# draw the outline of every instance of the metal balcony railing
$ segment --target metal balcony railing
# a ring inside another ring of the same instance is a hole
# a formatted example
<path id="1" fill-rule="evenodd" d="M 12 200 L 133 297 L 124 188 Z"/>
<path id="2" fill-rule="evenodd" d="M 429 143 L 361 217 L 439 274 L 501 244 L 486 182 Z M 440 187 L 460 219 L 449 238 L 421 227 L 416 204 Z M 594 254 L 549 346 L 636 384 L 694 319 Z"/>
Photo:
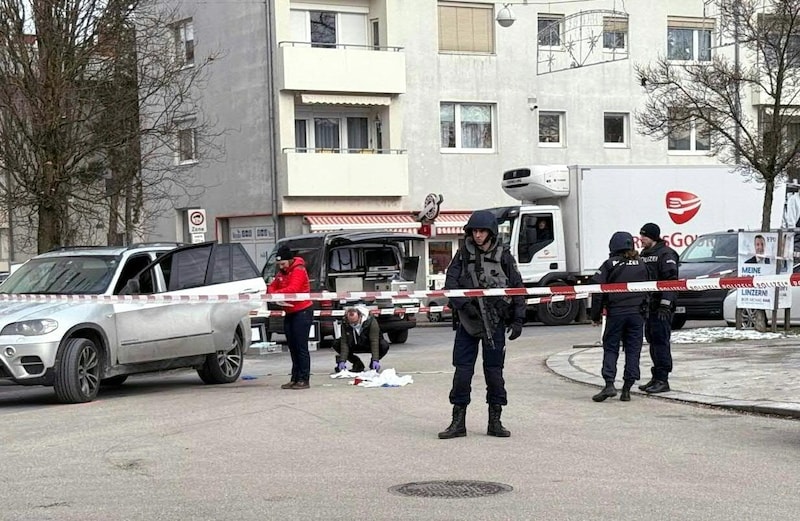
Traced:
<path id="1" fill-rule="evenodd" d="M 345 44 L 323 43 L 299 41 L 283 41 L 278 43 L 279 47 L 305 47 L 339 49 L 354 49 L 371 50 L 389 52 L 401 52 L 404 48 L 395 46 L 379 46 L 363 44 Z"/>
<path id="2" fill-rule="evenodd" d="M 406 154 L 408 150 L 402 149 L 371 149 L 349 148 L 306 148 L 298 147 L 296 148 L 283 148 L 283 153 L 322 153 L 345 154 Z"/>

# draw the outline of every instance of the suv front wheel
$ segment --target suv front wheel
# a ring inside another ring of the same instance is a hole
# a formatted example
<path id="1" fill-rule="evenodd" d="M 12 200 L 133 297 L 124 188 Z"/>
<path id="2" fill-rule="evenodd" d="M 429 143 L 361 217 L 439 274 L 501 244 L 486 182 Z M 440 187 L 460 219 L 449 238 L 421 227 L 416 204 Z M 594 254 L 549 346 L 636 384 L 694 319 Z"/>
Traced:
<path id="1" fill-rule="evenodd" d="M 55 373 L 54 389 L 58 400 L 63 403 L 82 403 L 92 401 L 97 395 L 100 384 L 100 354 L 95 342 L 85 338 L 71 338 L 66 343 Z"/>

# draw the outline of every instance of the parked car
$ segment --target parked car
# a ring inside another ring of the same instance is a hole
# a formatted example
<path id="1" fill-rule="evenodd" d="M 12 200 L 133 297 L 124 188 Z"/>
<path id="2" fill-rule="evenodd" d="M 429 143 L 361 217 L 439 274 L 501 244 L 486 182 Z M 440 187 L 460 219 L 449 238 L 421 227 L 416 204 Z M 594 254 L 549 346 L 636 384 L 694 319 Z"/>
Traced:
<path id="1" fill-rule="evenodd" d="M 286 244 L 297 256 L 304 258 L 312 292 L 385 291 L 414 291 L 418 277 L 419 257 L 408 255 L 411 243 L 418 243 L 419 248 L 426 237 L 417 234 L 376 231 L 351 232 L 339 231 L 326 233 L 316 233 L 281 239 L 269 255 L 262 272 L 265 281 L 270 282 L 275 274 L 275 256 L 278 248 Z M 408 331 L 416 326 L 416 313 L 382 314 L 377 317 L 380 327 L 392 343 L 405 343 L 408 337 Z M 283 317 L 268 317 L 267 311 L 281 307 L 273 305 L 264 305 L 252 319 L 253 327 L 265 327 L 268 340 L 275 333 L 283 334 Z M 418 308 L 421 302 L 415 298 L 391 298 L 369 303 L 380 308 Z M 356 302 L 330 300 L 326 301 L 314 301 L 315 309 L 340 309 Z M 334 319 L 319 319 L 320 338 L 332 336 Z"/>
<path id="2" fill-rule="evenodd" d="M 684 279 L 692 279 L 700 277 L 710 277 L 733 276 L 737 273 L 738 232 L 728 231 L 701 235 L 680 254 L 679 261 L 679 278 Z M 719 320 L 723 318 L 723 302 L 729 292 L 725 288 L 699 291 L 684 291 L 678 292 L 672 326 L 673 329 L 681 329 L 687 320 Z"/>
<path id="3" fill-rule="evenodd" d="M 741 316 L 741 324 L 743 328 L 748 329 L 754 328 L 756 329 L 763 330 L 772 325 L 771 319 L 772 315 L 772 310 L 765 310 L 744 308 L 737 311 L 737 290 L 727 290 L 728 293 L 723 302 L 723 317 L 730 327 L 736 325 L 737 313 Z M 790 325 L 800 325 L 800 286 L 791 286 L 789 289 L 791 293 Z M 785 313 L 784 309 L 779 309 L 777 315 L 777 324 L 782 326 L 785 322 Z M 794 265 L 793 273 L 800 273 L 800 264 Z"/>
<path id="4" fill-rule="evenodd" d="M 51 301 L 39 302 L 22 299 L 0 302 L 0 377 L 18 384 L 52 386 L 59 401 L 66 403 L 88 402 L 95 398 L 101 385 L 121 385 L 130 374 L 184 367 L 195 368 L 203 382 L 210 384 L 230 383 L 238 379 L 251 336 L 249 313 L 259 302 L 219 302 L 199 299 L 176 302 L 154 300 L 149 302 Z M 141 245 L 128 247 L 64 248 L 36 256 L 17 269 L 0 287 L 0 295 L 189 295 L 263 293 L 266 285 L 241 244 L 202 243 L 178 248 L 174 245 Z"/>

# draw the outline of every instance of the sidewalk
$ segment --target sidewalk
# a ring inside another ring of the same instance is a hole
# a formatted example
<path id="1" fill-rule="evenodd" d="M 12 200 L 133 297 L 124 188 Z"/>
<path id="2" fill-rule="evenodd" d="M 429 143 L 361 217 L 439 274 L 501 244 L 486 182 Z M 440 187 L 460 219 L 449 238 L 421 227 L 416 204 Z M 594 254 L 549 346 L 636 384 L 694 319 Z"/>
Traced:
<path id="1" fill-rule="evenodd" d="M 800 418 L 800 336 L 774 339 L 694 344 L 672 343 L 673 371 L 670 377 L 671 392 L 647 396 L 655 398 L 682 401 L 763 414 Z M 602 348 L 580 346 L 550 356 L 546 362 L 549 369 L 565 378 L 599 387 L 605 385 L 600 373 L 603 353 Z M 634 387 L 634 399 L 647 394 L 638 390 L 638 385 L 649 380 L 651 364 L 647 345 L 644 345 L 641 358 L 641 379 Z M 624 354 L 620 353 L 616 386 L 620 388 L 623 371 Z M 587 401 L 593 391 L 587 389 Z"/>

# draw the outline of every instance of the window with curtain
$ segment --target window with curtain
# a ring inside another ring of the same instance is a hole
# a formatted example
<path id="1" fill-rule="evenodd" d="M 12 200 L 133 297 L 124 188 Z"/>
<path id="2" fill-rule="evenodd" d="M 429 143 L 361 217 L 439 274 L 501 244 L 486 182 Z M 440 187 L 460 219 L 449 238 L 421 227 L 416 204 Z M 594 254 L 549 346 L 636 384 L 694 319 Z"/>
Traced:
<path id="1" fill-rule="evenodd" d="M 347 117 L 347 135 L 348 149 L 363 150 L 369 148 L 369 129 L 368 118 L 364 117 Z"/>
<path id="2" fill-rule="evenodd" d="M 187 19 L 173 25 L 173 35 L 176 52 L 176 58 L 181 65 L 189 66 L 194 64 L 194 46 L 193 23 L 192 19 Z"/>
<path id="3" fill-rule="evenodd" d="M 676 61 L 691 61 L 706 62 L 711 61 L 712 51 L 712 35 L 714 24 L 713 20 L 704 18 L 674 17 L 668 17 L 667 47 L 667 58 Z"/>
<path id="4" fill-rule="evenodd" d="M 327 151 L 339 152 L 340 146 L 340 120 L 337 118 L 314 118 L 315 142 L 315 148 Z"/>
<path id="5" fill-rule="evenodd" d="M 493 104 L 455 103 L 440 103 L 440 123 L 441 149 L 482 150 L 490 150 L 494 149 L 493 132 Z"/>
<path id="6" fill-rule="evenodd" d="M 439 1 L 438 9 L 439 50 L 449 52 L 478 53 L 494 53 L 494 13 L 492 4 Z"/>
<path id="7" fill-rule="evenodd" d="M 603 17 L 603 48 L 606 50 L 620 50 L 625 49 L 628 29 L 628 22 L 627 18 L 619 17 Z"/>
<path id="8" fill-rule="evenodd" d="M 668 151 L 674 151 L 694 152 L 696 151 L 710 151 L 710 131 L 706 125 L 701 121 L 691 116 L 687 115 L 686 111 L 678 109 L 671 109 L 669 112 L 669 118 Z"/>

